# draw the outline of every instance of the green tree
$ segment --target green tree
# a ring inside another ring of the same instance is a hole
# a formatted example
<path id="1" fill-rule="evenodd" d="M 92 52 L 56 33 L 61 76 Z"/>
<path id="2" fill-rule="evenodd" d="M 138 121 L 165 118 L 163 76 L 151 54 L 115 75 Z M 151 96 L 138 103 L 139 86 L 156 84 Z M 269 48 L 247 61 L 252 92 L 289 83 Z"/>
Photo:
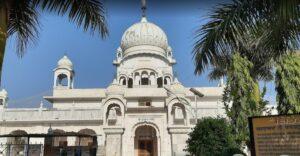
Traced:
<path id="1" fill-rule="evenodd" d="M 103 4 L 98 0 L 1 0 L 0 3 L 0 79 L 1 77 L 2 65 L 5 52 L 6 40 L 11 36 L 16 36 L 17 42 L 17 52 L 19 56 L 23 56 L 24 52 L 29 42 L 35 42 L 38 36 L 39 20 L 39 11 L 44 11 L 48 12 L 55 13 L 60 16 L 67 15 L 70 21 L 76 23 L 78 27 L 83 27 L 84 31 L 89 31 L 90 29 L 91 33 L 98 32 L 104 38 L 108 33 L 105 20 Z"/>
<path id="2" fill-rule="evenodd" d="M 229 67 L 227 75 L 227 85 L 224 92 L 223 99 L 227 116 L 228 116 L 233 127 L 233 133 L 235 137 L 235 141 L 240 145 L 249 145 L 249 143 L 248 116 L 261 115 L 262 112 L 266 103 L 262 100 L 258 84 L 255 79 L 252 78 L 250 72 L 254 65 L 250 61 L 245 58 L 241 57 L 239 53 L 235 53 L 233 56 L 232 61 Z"/>
<path id="3" fill-rule="evenodd" d="M 264 106 L 267 102 L 262 100 L 263 94 L 259 93 L 257 81 L 262 80 L 271 80 L 273 76 L 272 70 L 281 57 L 292 51 L 299 48 L 300 26 L 300 0 L 235 0 L 227 4 L 223 4 L 214 9 L 209 16 L 209 22 L 200 27 L 196 35 L 197 40 L 195 43 L 193 51 L 195 62 L 195 74 L 201 74 L 208 68 L 213 69 L 208 76 L 212 79 L 217 79 L 223 76 L 227 76 L 227 86 L 224 93 L 224 102 L 233 101 L 232 107 L 227 104 L 227 112 L 235 127 L 235 131 L 239 130 L 246 133 L 246 126 L 239 127 L 246 124 L 246 117 L 253 115 L 259 115 Z M 235 67 L 235 60 L 234 55 L 239 52 L 241 59 L 236 59 L 245 63 Z M 239 134 L 236 133 L 238 140 L 248 142 L 245 133 Z M 252 94 L 244 88 L 253 88 Z M 286 82 L 284 84 L 296 84 L 291 82 Z M 241 74 L 237 76 L 231 73 Z M 276 81 L 283 80 L 276 78 Z M 291 66 L 296 64 L 288 64 Z M 300 68 L 288 67 L 296 69 Z M 289 81 L 292 79 L 285 79 Z M 277 82 L 278 84 L 283 82 Z M 243 95 L 249 95 L 244 97 Z"/>
<path id="4" fill-rule="evenodd" d="M 289 54 L 281 57 L 276 66 L 276 83 L 277 99 L 278 105 L 277 109 L 279 114 L 285 114 L 300 113 L 300 56 L 296 54 Z"/>
<path id="5" fill-rule="evenodd" d="M 218 156 L 223 155 L 222 153 L 231 149 L 235 147 L 235 146 L 231 133 L 231 128 L 227 121 L 223 118 L 204 118 L 199 121 L 193 130 L 189 135 L 189 139 L 187 141 L 187 147 L 186 151 L 190 153 L 191 155 L 196 156 Z"/>

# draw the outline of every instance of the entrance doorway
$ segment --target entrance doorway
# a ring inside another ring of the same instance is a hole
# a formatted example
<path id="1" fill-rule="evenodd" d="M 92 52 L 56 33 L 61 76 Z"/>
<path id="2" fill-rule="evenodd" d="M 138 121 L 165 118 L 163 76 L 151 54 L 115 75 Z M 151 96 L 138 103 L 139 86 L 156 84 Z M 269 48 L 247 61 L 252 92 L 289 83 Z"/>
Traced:
<path id="1" fill-rule="evenodd" d="M 139 140 L 138 147 L 139 145 L 138 150 L 138 156 L 153 156 L 154 152 L 153 151 L 153 141 L 151 140 Z"/>
<path id="2" fill-rule="evenodd" d="M 156 131 L 152 126 L 144 125 L 146 126 L 141 126 L 136 129 L 135 136 L 135 155 L 138 156 L 157 156 L 157 140 Z"/>

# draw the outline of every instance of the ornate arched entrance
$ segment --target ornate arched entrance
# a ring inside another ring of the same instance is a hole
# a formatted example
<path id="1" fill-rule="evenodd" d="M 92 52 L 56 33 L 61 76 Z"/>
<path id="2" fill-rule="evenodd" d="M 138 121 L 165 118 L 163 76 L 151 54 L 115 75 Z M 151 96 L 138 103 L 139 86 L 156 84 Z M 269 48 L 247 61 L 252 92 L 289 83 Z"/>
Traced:
<path id="1" fill-rule="evenodd" d="M 136 128 L 135 132 L 134 143 L 135 155 L 138 156 L 157 156 L 158 152 L 158 145 L 157 136 L 155 128 L 149 125 L 143 125 Z"/>

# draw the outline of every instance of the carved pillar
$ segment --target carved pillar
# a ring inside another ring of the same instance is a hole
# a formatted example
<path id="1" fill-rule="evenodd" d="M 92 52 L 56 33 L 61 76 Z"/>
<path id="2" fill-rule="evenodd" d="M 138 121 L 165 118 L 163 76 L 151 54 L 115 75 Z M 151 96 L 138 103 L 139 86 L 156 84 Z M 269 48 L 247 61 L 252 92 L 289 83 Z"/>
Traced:
<path id="1" fill-rule="evenodd" d="M 122 136 L 124 132 L 124 128 L 105 128 L 103 129 L 106 137 L 105 148 L 105 155 L 108 156 L 122 156 Z"/>

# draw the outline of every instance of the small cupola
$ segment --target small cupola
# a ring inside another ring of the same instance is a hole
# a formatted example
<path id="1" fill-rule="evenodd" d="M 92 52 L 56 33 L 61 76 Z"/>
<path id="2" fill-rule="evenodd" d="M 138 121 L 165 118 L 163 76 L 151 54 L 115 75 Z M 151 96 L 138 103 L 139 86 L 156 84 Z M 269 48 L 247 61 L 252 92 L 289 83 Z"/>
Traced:
<path id="1" fill-rule="evenodd" d="M 58 61 L 57 66 L 58 67 L 54 69 L 54 89 L 72 89 L 74 86 L 74 75 L 73 64 L 69 58 L 65 55 Z"/>

